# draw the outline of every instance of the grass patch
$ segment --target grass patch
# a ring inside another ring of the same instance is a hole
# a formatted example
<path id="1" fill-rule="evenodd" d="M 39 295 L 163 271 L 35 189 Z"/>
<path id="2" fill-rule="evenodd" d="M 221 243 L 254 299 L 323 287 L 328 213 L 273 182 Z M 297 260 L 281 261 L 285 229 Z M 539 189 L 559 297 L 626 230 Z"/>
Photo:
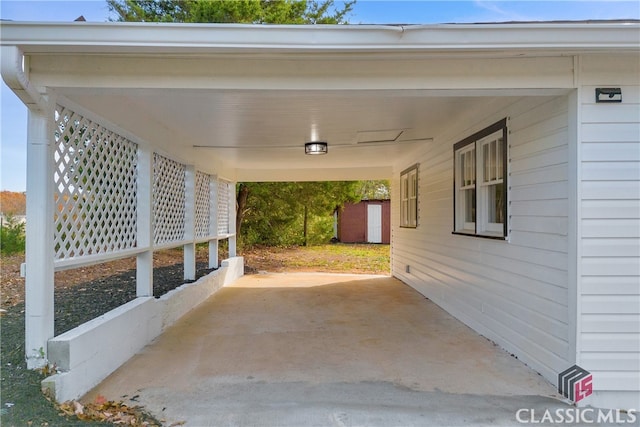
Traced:
<path id="1" fill-rule="evenodd" d="M 342 273 L 375 274 L 390 275 L 390 250 L 389 245 L 366 244 L 345 244 L 339 243 L 302 247 L 290 247 L 286 248 L 270 247 L 257 248 L 245 251 L 240 254 L 245 257 L 245 261 L 249 271 L 285 272 L 296 271 Z"/>

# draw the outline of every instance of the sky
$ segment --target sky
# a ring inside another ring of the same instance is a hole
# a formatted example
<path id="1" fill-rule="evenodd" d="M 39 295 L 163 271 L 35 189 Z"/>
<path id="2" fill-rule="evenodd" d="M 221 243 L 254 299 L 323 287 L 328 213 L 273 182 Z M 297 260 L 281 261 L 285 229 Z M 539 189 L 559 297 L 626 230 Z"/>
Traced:
<path id="1" fill-rule="evenodd" d="M 423 1 L 358 0 L 348 22 L 356 24 L 417 24 L 528 21 L 608 19 L 640 19 L 640 1 L 575 1 L 571 0 L 559 1 Z M 27 109 L 3 82 L 0 95 L 0 190 L 26 191 L 26 153 Z M 55 21 L 70 22 L 82 15 L 89 22 L 107 22 L 110 17 L 106 1 L 96 0 L 58 1 L 0 0 L 0 18 L 4 20 L 25 21 Z"/>

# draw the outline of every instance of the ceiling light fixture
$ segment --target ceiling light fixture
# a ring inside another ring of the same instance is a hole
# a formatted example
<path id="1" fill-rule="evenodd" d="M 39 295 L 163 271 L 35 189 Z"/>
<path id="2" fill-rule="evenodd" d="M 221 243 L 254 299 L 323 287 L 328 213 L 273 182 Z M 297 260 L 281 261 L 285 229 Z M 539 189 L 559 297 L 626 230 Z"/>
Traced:
<path id="1" fill-rule="evenodd" d="M 328 146 L 327 142 L 322 142 L 314 141 L 312 142 L 305 143 L 305 154 L 310 155 L 323 155 L 328 153 Z"/>

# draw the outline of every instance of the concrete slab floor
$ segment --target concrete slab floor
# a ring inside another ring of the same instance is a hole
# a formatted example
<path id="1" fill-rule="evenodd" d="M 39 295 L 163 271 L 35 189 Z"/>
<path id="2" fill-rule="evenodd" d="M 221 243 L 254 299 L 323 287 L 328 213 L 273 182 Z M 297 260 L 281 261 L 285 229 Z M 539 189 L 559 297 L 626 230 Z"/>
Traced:
<path id="1" fill-rule="evenodd" d="M 291 273 L 250 275 L 221 290 L 189 313 L 87 395 L 84 400 L 92 400 L 99 394 L 114 400 L 133 400 L 169 424 L 185 420 L 187 426 L 347 426 L 516 425 L 516 411 L 521 408 L 544 410 L 566 407 L 551 384 L 517 360 L 455 319 L 411 288 L 394 278 L 378 276 Z"/>

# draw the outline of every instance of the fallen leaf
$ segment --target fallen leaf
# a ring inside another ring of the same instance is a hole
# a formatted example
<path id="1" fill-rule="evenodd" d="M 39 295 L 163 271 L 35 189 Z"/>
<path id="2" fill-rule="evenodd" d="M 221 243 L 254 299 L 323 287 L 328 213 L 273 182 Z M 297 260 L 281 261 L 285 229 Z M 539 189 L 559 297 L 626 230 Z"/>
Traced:
<path id="1" fill-rule="evenodd" d="M 145 414 L 142 408 L 138 406 L 131 407 L 121 402 L 109 401 L 103 396 L 97 396 L 96 402 L 88 403 L 84 405 L 76 401 L 64 402 L 57 407 L 62 413 L 61 415 L 71 416 L 75 415 L 79 420 L 92 420 L 106 422 L 116 425 L 121 425 L 159 427 L 160 425 L 155 422 L 148 422 L 149 415 Z"/>

